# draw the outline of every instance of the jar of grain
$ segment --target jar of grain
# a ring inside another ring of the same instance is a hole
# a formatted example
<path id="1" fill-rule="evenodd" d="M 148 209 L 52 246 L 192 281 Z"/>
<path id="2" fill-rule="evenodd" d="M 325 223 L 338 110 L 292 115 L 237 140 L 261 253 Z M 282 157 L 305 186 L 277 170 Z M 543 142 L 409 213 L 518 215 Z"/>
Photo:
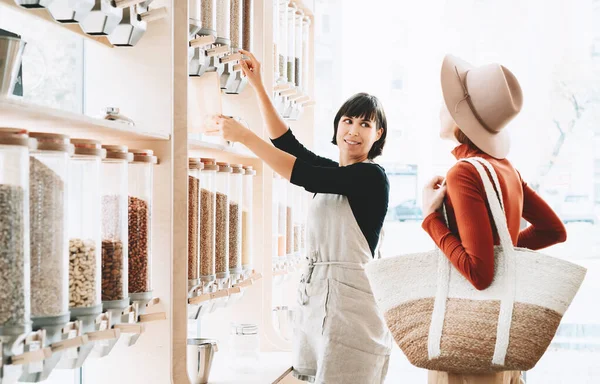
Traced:
<path id="1" fill-rule="evenodd" d="M 200 235 L 199 241 L 200 267 L 200 281 L 206 286 L 215 280 L 216 275 L 215 266 L 216 216 L 216 175 L 219 168 L 214 158 L 202 158 L 203 168 L 200 172 Z"/>
<path id="2" fill-rule="evenodd" d="M 0 335 L 20 335 L 31 331 L 30 314 L 30 280 L 28 271 L 30 260 L 29 205 L 29 146 L 35 149 L 35 140 L 29 138 L 26 130 L 6 128 L 0 128 L 0 250 L 0 266 L 0 281 L 9 283 L 0 283 Z"/>
<path id="3" fill-rule="evenodd" d="M 228 251 L 229 257 L 229 270 L 231 275 L 241 275 L 243 271 L 242 266 L 242 207 L 244 190 L 243 187 L 243 179 L 245 172 L 242 164 L 231 164 L 232 172 L 230 177 L 229 200 L 229 247 Z"/>
<path id="4" fill-rule="evenodd" d="M 256 173 L 252 166 L 244 166 L 245 172 L 243 179 L 243 191 L 244 189 L 242 204 L 242 267 L 245 275 L 249 275 L 253 267 L 253 232 L 252 228 L 253 218 L 253 184 Z"/>
<path id="5" fill-rule="evenodd" d="M 200 240 L 200 175 L 204 165 L 199 158 L 190 158 L 188 161 L 188 290 L 192 289 L 200 284 L 200 254 L 199 250 Z"/>
<path id="6" fill-rule="evenodd" d="M 101 204 L 102 200 L 101 191 L 101 160 L 106 157 L 106 150 L 102 149 L 100 142 L 95 140 L 79 139 L 71 139 L 71 143 L 74 147 L 74 153 L 70 161 L 69 178 L 69 214 L 68 218 L 69 230 L 69 307 L 72 320 L 86 316 L 94 316 L 102 313 L 101 290 Z"/>
<path id="7" fill-rule="evenodd" d="M 216 22 L 217 38 L 215 43 L 223 45 L 230 46 L 231 42 L 230 37 L 230 32 L 231 0 L 216 0 Z"/>
<path id="8" fill-rule="evenodd" d="M 34 330 L 49 325 L 65 325 L 70 319 L 68 308 L 69 304 L 69 270 L 67 221 L 68 209 L 67 191 L 68 183 L 69 159 L 73 149 L 68 136 L 59 134 L 31 132 L 30 137 L 37 139 L 37 150 L 31 152 L 29 170 L 30 196 L 29 200 L 30 220 L 30 267 L 31 289 L 31 311 Z"/>
<path id="9" fill-rule="evenodd" d="M 229 206 L 230 184 L 230 177 L 232 172 L 232 168 L 228 163 L 222 162 L 217 163 L 219 169 L 216 176 L 216 220 L 215 243 L 215 262 L 216 278 L 222 281 L 229 278 Z"/>
<path id="10" fill-rule="evenodd" d="M 129 149 L 129 153 L 133 154 L 133 161 L 129 163 L 128 174 L 128 290 L 132 301 L 147 301 L 152 299 L 152 219 L 154 172 L 154 166 L 158 163 L 158 159 L 150 149 Z"/>
<path id="11" fill-rule="evenodd" d="M 107 152 L 106 158 L 102 162 L 102 183 L 101 187 L 102 203 L 101 235 L 102 241 L 102 294 L 103 308 L 115 311 L 125 309 L 129 304 L 128 279 L 128 163 L 133 161 L 134 154 L 128 152 L 128 146 L 112 145 L 102 145 Z"/>

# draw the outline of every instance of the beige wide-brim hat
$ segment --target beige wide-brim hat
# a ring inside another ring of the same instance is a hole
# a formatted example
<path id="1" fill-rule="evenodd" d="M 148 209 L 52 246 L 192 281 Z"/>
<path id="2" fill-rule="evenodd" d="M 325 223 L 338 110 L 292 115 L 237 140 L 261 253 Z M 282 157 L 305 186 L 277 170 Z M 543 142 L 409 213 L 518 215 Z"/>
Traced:
<path id="1" fill-rule="evenodd" d="M 441 72 L 442 91 L 446 105 L 455 122 L 464 134 L 480 149 L 494 158 L 503 159 L 508 154 L 510 147 L 510 139 L 505 127 L 521 110 L 523 100 L 522 91 L 517 79 L 508 69 L 499 64 L 492 64 L 476 67 L 455 56 L 447 55 L 443 61 Z"/>

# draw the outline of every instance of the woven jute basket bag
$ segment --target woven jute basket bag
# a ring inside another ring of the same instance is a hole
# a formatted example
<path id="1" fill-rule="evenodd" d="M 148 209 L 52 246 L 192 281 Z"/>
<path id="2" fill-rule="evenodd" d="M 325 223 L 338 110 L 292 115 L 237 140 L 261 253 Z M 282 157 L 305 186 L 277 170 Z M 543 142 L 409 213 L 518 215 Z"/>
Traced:
<path id="1" fill-rule="evenodd" d="M 490 163 L 480 158 L 462 159 L 473 164 L 482 178 L 490 208 L 500 239 L 500 245 L 495 248 L 495 274 L 493 284 L 484 291 L 477 291 L 450 263 L 446 256 L 438 249 L 428 252 L 391 257 L 373 261 L 365 267 L 377 303 L 396 342 L 413 365 L 430 370 L 463 373 L 485 373 L 510 370 L 528 370 L 534 367 L 546 350 L 554 336 L 563 315 L 569 306 L 585 277 L 586 269 L 575 264 L 526 249 L 515 248 L 512 243 L 503 209 L 502 194 L 496 173 Z M 498 191 L 497 195 L 484 167 L 488 169 Z"/>

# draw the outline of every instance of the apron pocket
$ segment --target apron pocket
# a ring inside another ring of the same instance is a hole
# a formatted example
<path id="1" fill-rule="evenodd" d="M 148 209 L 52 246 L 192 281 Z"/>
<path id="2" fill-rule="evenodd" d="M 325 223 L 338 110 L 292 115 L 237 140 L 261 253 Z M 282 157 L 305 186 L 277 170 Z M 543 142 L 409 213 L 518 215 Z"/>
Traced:
<path id="1" fill-rule="evenodd" d="M 326 303 L 327 309 L 327 318 L 324 331 L 327 337 L 345 346 L 376 355 L 389 355 L 391 350 L 391 335 L 376 305 L 373 295 L 336 280 L 329 279 L 329 298 Z"/>

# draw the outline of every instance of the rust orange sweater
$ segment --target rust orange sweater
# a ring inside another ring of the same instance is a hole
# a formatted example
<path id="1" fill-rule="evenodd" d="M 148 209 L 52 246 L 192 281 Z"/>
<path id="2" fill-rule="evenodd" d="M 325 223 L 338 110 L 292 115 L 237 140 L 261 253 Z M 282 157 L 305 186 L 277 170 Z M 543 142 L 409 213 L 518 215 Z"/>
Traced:
<path id="1" fill-rule="evenodd" d="M 497 232 L 493 223 L 481 178 L 473 165 L 465 162 L 459 162 L 449 170 L 446 178 L 447 190 L 446 203 L 449 227 L 445 223 L 442 213 L 436 212 L 426 217 L 422 226 L 455 267 L 479 290 L 485 289 L 492 283 L 494 275 L 494 255 L 493 246 L 499 244 Z M 566 230 L 560 219 L 545 201 L 531 188 L 523 180 L 508 160 L 499 160 L 463 143 L 452 151 L 457 159 L 472 157 L 482 157 L 490 162 L 498 175 L 502 191 L 506 217 L 513 244 L 520 247 L 536 250 L 547 247 L 566 240 Z M 520 231 L 521 216 L 532 225 Z"/>

